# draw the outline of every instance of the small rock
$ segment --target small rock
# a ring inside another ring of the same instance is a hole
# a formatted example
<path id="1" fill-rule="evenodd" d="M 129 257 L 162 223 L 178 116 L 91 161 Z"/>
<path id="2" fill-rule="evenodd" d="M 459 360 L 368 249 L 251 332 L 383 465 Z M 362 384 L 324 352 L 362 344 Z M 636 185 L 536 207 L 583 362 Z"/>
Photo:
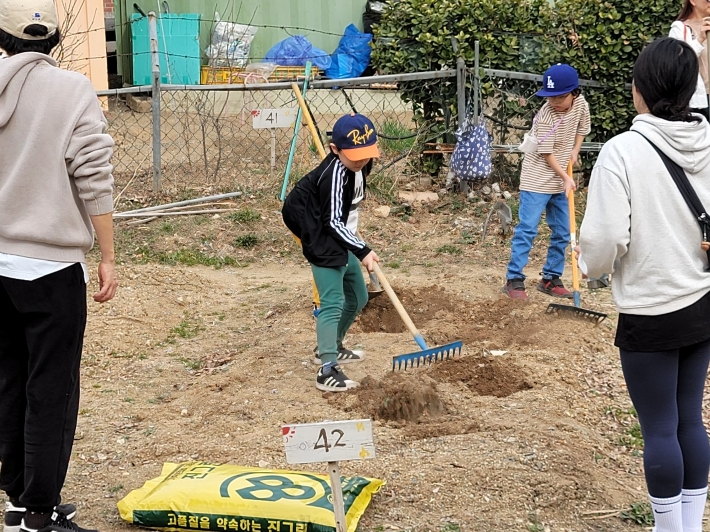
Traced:
<path id="1" fill-rule="evenodd" d="M 186 417 L 184 416 L 188 416 L 188 410 L 185 408 L 184 407 L 181 411 L 181 416 Z"/>
<path id="2" fill-rule="evenodd" d="M 492 192 L 492 188 L 486 185 L 480 189 L 481 194 L 482 194 L 485 196 L 490 196 Z"/>
<path id="3" fill-rule="evenodd" d="M 262 460 L 261 459 L 258 463 L 258 466 L 263 469 L 269 466 L 269 462 Z"/>
<path id="4" fill-rule="evenodd" d="M 408 219 L 408 223 L 412 224 L 416 224 L 417 223 L 417 219 L 413 217 L 411 217 Z"/>
<path id="5" fill-rule="evenodd" d="M 438 196 L 443 196 L 447 194 L 447 189 L 443 188 L 438 191 Z"/>
<path id="6" fill-rule="evenodd" d="M 399 192 L 399 198 L 403 199 L 409 202 L 421 202 L 438 201 L 439 197 L 437 193 L 429 192 Z"/>
<path id="7" fill-rule="evenodd" d="M 499 183 L 493 183 L 491 187 L 493 192 L 497 194 L 500 194 L 501 191 Z"/>
<path id="8" fill-rule="evenodd" d="M 502 195 L 504 199 L 508 200 L 509 199 L 513 196 L 507 191 L 503 191 Z"/>
<path id="9" fill-rule="evenodd" d="M 389 215 L 391 210 L 389 206 L 385 205 L 375 208 L 374 212 L 375 216 L 379 217 L 380 218 L 387 218 Z"/>

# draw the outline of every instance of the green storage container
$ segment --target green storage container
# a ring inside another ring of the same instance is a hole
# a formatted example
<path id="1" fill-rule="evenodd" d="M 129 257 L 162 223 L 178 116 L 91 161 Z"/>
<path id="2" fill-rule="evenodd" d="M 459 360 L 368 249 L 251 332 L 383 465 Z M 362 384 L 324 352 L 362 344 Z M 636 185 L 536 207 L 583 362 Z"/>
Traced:
<path id="1" fill-rule="evenodd" d="M 161 83 L 194 85 L 199 84 L 201 55 L 199 40 L 200 14 L 166 14 L 158 15 L 157 22 L 158 43 L 161 77 Z M 133 56 L 133 85 L 150 85 L 152 81 L 151 73 L 152 69 L 148 18 L 134 12 L 131 16 L 131 21 Z"/>

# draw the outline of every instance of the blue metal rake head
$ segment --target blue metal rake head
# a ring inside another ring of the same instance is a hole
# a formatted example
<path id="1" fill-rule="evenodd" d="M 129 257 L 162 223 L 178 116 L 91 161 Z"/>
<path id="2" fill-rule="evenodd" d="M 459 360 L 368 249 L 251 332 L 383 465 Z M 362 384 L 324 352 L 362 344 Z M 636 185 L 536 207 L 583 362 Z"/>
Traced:
<path id="1" fill-rule="evenodd" d="M 392 367 L 392 371 L 405 369 L 406 370 L 408 366 L 411 367 L 430 364 L 437 361 L 442 361 L 461 354 L 462 346 L 462 341 L 458 341 L 448 344 L 407 354 L 399 355 L 393 357 Z"/>

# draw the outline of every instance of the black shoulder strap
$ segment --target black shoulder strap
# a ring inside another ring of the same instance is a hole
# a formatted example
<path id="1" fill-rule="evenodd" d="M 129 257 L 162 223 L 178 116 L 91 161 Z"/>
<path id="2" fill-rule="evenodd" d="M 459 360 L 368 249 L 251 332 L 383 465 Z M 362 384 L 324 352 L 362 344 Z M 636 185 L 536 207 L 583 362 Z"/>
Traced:
<path id="1" fill-rule="evenodd" d="M 642 136 L 654 149 L 660 157 L 678 188 L 686 203 L 697 220 L 701 228 L 703 241 L 707 242 L 710 231 L 710 218 L 695 191 L 690 183 L 684 170 L 678 164 L 673 161 L 652 142 L 644 135 L 637 131 L 631 130 Z M 710 250 L 707 252 L 710 265 Z"/>

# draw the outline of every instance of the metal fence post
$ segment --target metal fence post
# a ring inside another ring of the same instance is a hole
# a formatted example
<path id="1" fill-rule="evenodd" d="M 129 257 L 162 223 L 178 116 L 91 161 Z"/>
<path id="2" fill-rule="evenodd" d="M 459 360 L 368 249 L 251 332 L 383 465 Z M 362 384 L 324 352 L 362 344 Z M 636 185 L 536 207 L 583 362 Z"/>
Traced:
<path id="1" fill-rule="evenodd" d="M 153 139 L 153 192 L 160 192 L 162 188 L 161 183 L 161 114 L 160 110 L 161 106 L 161 78 L 158 45 L 157 18 L 156 13 L 152 11 L 148 13 L 149 27 L 150 46 L 152 61 L 152 109 L 153 129 L 152 133 Z"/>
<path id="2" fill-rule="evenodd" d="M 479 61 L 479 41 L 476 39 L 474 51 L 475 55 L 474 66 L 475 70 L 474 75 L 473 100 L 474 100 L 473 106 L 474 110 L 474 125 L 477 126 L 479 119 L 479 101 L 481 94 L 480 82 Z"/>
<path id="3" fill-rule="evenodd" d="M 458 128 L 462 127 L 466 117 L 466 66 L 465 61 L 458 52 L 458 43 L 455 37 L 452 36 L 451 39 L 454 53 L 457 54 L 457 66 L 456 70 L 457 86 L 457 108 L 458 118 L 457 116 Z"/>

